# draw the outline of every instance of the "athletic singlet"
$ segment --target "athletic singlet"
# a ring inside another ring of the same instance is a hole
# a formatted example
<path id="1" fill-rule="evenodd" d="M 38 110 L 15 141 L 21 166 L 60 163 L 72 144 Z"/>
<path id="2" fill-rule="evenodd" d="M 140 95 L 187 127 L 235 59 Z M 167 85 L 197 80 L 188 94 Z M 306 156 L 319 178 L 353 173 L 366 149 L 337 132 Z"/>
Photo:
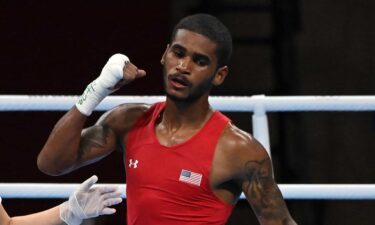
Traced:
<path id="1" fill-rule="evenodd" d="M 209 183 L 209 178 L 212 159 L 217 142 L 224 128 L 228 124 L 229 119 L 216 110 L 201 130 L 188 140 L 180 144 L 170 147 L 163 146 L 158 142 L 155 132 L 155 122 L 165 106 L 164 101 L 154 105 L 139 118 L 129 133 L 127 138 L 126 153 L 124 159 L 126 173 L 127 195 L 127 219 L 128 225 L 224 225 L 233 210 L 233 206 L 222 201 L 214 195 Z"/>

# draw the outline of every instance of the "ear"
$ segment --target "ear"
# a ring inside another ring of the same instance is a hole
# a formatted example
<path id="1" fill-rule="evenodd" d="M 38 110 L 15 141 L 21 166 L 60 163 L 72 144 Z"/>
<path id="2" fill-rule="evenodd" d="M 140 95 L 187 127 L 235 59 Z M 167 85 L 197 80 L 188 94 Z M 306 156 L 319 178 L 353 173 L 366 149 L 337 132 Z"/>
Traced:
<path id="1" fill-rule="evenodd" d="M 169 44 L 167 44 L 167 46 L 164 52 L 160 61 L 161 65 L 164 65 L 165 61 L 165 57 L 167 52 L 169 48 Z"/>
<path id="2" fill-rule="evenodd" d="M 218 69 L 212 82 L 212 84 L 215 86 L 217 86 L 221 85 L 224 81 L 227 75 L 228 75 L 229 69 L 227 66 L 224 66 Z"/>

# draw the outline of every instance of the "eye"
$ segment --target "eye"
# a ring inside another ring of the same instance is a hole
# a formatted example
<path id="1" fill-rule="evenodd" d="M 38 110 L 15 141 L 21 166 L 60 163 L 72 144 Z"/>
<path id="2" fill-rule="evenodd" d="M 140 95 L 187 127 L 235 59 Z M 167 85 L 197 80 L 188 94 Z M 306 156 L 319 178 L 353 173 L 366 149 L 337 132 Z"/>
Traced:
<path id="1" fill-rule="evenodd" d="M 172 49 L 172 52 L 176 57 L 181 58 L 184 56 L 184 52 L 182 50 L 178 49 Z"/>
<path id="2" fill-rule="evenodd" d="M 209 64 L 209 60 L 205 57 L 195 56 L 197 57 L 193 57 L 194 62 L 198 65 L 201 66 L 207 66 Z"/>
<path id="3" fill-rule="evenodd" d="M 208 65 L 208 62 L 207 61 L 203 59 L 200 59 L 195 62 L 200 66 L 204 66 Z"/>

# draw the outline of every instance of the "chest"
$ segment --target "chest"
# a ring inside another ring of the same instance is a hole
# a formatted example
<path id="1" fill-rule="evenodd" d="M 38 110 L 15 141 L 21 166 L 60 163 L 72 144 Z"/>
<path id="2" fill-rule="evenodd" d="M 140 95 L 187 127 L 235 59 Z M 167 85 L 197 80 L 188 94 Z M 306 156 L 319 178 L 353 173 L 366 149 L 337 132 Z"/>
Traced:
<path id="1" fill-rule="evenodd" d="M 157 140 L 161 145 L 170 147 L 178 145 L 187 141 L 196 135 L 199 131 L 199 129 L 181 129 L 173 131 L 169 131 L 162 126 L 160 125 L 156 125 L 155 130 L 155 135 Z"/>
<path id="2" fill-rule="evenodd" d="M 138 185 L 142 185 L 173 186 L 182 182 L 191 186 L 201 187 L 209 185 L 209 181 L 211 160 L 203 154 L 199 154 L 199 150 L 204 151 L 204 149 L 193 149 L 193 146 L 188 147 L 168 148 L 163 146 L 153 145 L 143 145 L 130 150 L 126 155 L 125 162 L 127 178 L 127 182 L 133 181 Z M 194 147 L 199 148 L 199 145 Z"/>

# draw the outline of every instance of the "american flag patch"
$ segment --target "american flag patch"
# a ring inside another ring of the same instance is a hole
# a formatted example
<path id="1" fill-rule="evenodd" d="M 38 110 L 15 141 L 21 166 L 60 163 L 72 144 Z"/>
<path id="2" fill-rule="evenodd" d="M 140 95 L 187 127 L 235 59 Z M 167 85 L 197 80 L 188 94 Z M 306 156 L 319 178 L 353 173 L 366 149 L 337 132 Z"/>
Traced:
<path id="1" fill-rule="evenodd" d="M 202 178 L 202 174 L 197 173 L 189 171 L 189 170 L 182 169 L 180 174 L 179 181 L 184 182 L 198 186 L 200 186 Z"/>

